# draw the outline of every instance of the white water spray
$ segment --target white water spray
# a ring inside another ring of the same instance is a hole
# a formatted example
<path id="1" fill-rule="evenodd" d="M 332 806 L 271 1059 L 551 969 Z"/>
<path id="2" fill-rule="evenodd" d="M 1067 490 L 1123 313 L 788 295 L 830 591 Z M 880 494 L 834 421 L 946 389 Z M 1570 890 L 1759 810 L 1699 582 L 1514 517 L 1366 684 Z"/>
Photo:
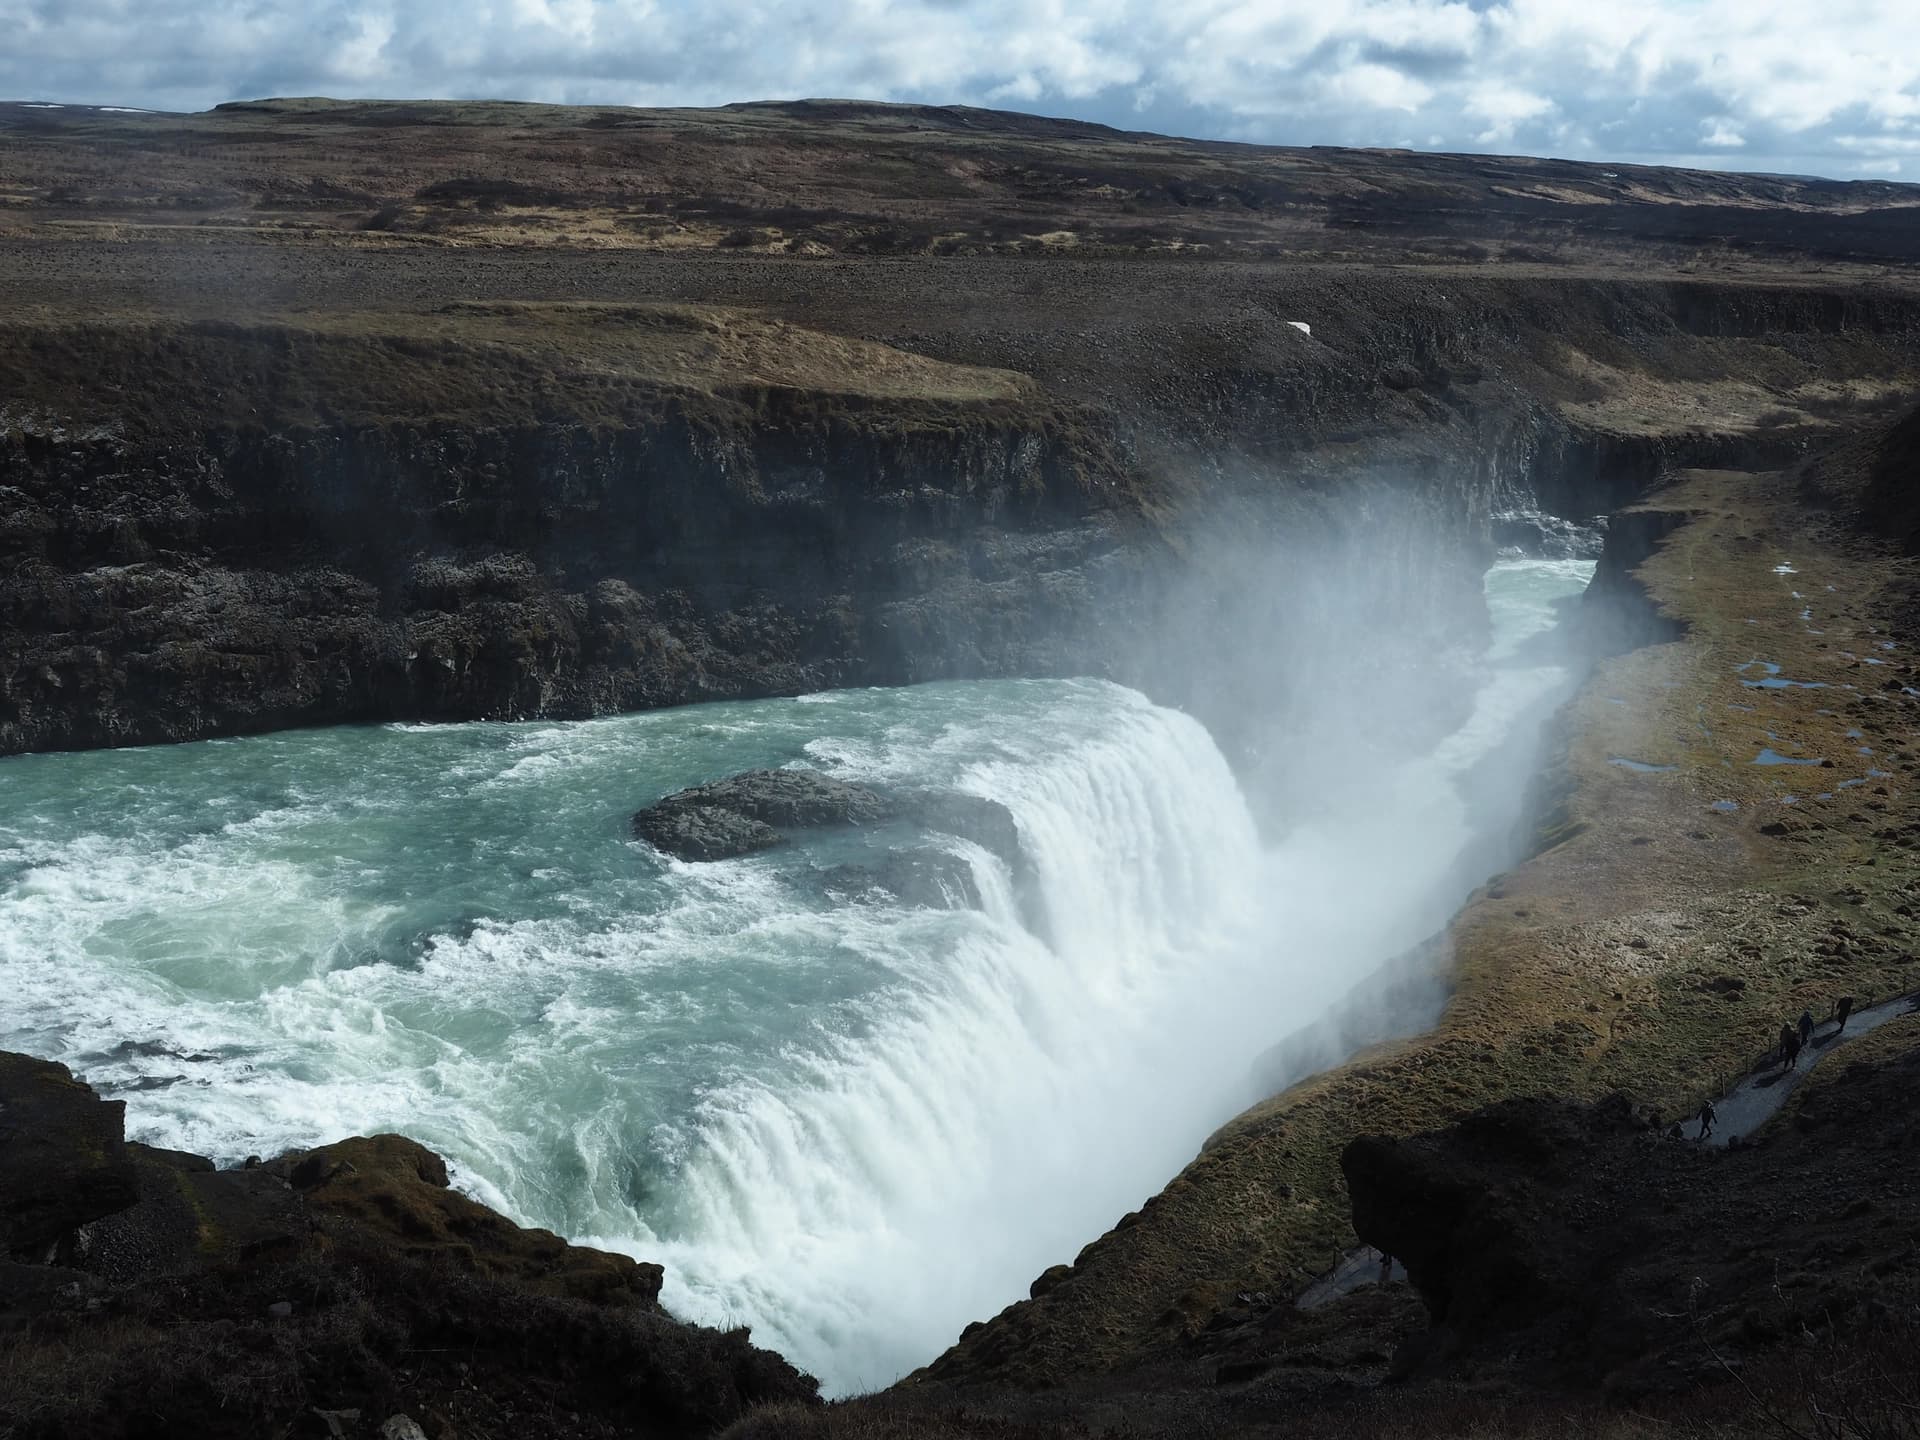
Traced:
<path id="1" fill-rule="evenodd" d="M 1510 665 L 1490 671 L 1468 722 L 1429 753 L 1321 771 L 1268 849 L 1212 739 L 1191 719 L 1099 682 L 996 682 L 709 707 L 566 726 L 395 727 L 0 762 L 0 976 L 12 997 L 0 1044 L 62 1058 L 129 1103 L 134 1135 L 233 1160 L 348 1134 L 400 1128 L 451 1157 L 460 1183 L 516 1218 L 664 1262 L 671 1308 L 707 1323 L 744 1324 L 841 1393 L 881 1384 L 926 1361 L 1165 1183 L 1209 1132 L 1247 1102 L 1250 1061 L 1444 919 L 1452 865 L 1472 834 L 1459 782 L 1565 674 Z M 922 836 L 804 837 L 787 851 L 706 867 L 667 863 L 626 839 L 625 812 L 654 795 L 719 774 L 805 758 L 848 778 L 904 788 L 961 788 L 1003 802 L 1017 818 L 1034 876 L 1023 898 L 1002 861 L 958 841 L 984 904 L 948 911 L 823 899 L 815 867 L 852 863 Z M 1550 617 L 1541 595 L 1578 588 L 1572 573 L 1494 607 L 1507 648 Z"/>

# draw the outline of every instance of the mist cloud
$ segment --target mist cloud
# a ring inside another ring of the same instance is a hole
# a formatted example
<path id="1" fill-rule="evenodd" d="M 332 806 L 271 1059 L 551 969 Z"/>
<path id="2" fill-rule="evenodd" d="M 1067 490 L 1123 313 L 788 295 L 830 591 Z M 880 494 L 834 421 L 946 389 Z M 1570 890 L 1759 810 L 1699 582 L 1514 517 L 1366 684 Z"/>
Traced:
<path id="1" fill-rule="evenodd" d="M 806 0 L 117 0 L 0 0 L 0 97 L 188 109 L 265 94 L 480 97 L 645 105 L 829 96 L 997 105 L 1221 139 L 1511 152 L 1848 176 L 1920 176 L 1920 57 L 1906 0 L 1400 0 Z"/>

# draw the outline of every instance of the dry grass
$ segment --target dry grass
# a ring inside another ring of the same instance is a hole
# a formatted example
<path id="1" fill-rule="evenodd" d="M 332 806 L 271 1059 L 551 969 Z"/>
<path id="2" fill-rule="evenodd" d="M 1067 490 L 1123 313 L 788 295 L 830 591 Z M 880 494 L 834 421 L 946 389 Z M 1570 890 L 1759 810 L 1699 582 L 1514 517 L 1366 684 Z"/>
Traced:
<path id="1" fill-rule="evenodd" d="M 1032 380 L 1007 371 L 943 363 L 888 347 L 717 306 L 497 303 L 376 312 L 336 311 L 179 321 L 153 313 L 124 313 L 107 322 L 74 322 L 49 313 L 16 314 L 0 331 L 0 425 L 57 416 L 64 422 L 204 430 L 210 423 L 304 425 L 397 418 L 459 420 L 491 426 L 544 421 L 629 427 L 659 419 L 665 405 L 714 400 L 751 406 L 793 404 L 818 414 L 884 404 L 902 421 L 938 425 L 958 414 L 1025 413 L 1043 398 Z"/>
<path id="2" fill-rule="evenodd" d="M 339 237 L 358 243 L 673 251 L 750 248 L 783 255 L 1017 253 L 1066 247 L 1126 252 L 1422 258 L 1442 263 L 1609 258 L 1658 245 L 1674 263 L 1746 265 L 1813 251 L 1845 264 L 1910 260 L 1912 188 L 1867 181 L 1850 185 L 1539 160 L 1219 145 L 994 112 L 842 102 L 663 110 L 440 102 L 336 102 L 301 98 L 230 107 L 205 115 L 108 116 L 75 110 L 0 112 L 11 142 L 0 154 L 0 206 L 10 226 L 105 222 L 191 230 L 213 225 L 279 237 Z"/>

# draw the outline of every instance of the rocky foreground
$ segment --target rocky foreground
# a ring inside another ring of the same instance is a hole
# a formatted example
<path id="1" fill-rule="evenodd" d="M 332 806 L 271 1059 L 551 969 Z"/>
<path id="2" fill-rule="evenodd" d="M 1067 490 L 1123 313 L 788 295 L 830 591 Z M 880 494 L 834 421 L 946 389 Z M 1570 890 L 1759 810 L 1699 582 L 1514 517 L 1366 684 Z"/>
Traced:
<path id="1" fill-rule="evenodd" d="M 579 1435 L 707 1435 L 766 1402 L 813 1402 L 817 1383 L 748 1338 L 679 1323 L 658 1307 L 661 1267 L 568 1244 L 548 1232 L 522 1229 L 452 1190 L 441 1158 L 399 1135 L 359 1138 L 222 1172 L 202 1158 L 124 1141 L 122 1103 L 101 1100 L 60 1066 L 0 1052 L 0 1433 L 10 1437 L 339 1435 Z M 421 1430 L 394 1429 L 397 1415 Z"/>

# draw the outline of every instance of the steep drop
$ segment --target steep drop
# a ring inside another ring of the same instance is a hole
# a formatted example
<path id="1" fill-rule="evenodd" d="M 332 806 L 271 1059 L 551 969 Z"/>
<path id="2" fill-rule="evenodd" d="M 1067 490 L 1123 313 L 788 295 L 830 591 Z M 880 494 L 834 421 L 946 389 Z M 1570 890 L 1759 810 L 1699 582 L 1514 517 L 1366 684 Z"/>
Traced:
<path id="1" fill-rule="evenodd" d="M 983 682 L 704 707 L 571 725 L 390 727 L 5 761 L 8 803 L 0 817 L 0 969 L 16 997 L 0 1045 L 59 1057 L 129 1104 L 133 1134 L 235 1160 L 349 1133 L 400 1129 L 449 1156 L 461 1185 L 515 1217 L 665 1263 L 669 1307 L 709 1323 L 740 1323 L 842 1392 L 884 1383 L 925 1360 L 1164 1182 L 1206 1132 L 1248 1100 L 1250 1059 L 1429 929 L 1458 895 L 1457 857 L 1481 827 L 1460 781 L 1514 733 L 1567 676 L 1519 651 L 1582 578 L 1573 562 L 1523 562 L 1489 577 L 1499 638 L 1469 723 L 1432 752 L 1327 768 L 1265 845 L 1225 762 L 1199 723 L 1104 682 Z M 1016 817 L 1033 874 L 1023 895 L 1004 861 L 960 840 L 897 824 L 819 833 L 747 861 L 673 863 L 627 837 L 632 805 L 717 774 L 795 762 L 879 787 L 957 789 L 1000 800 Z M 913 906 L 855 880 L 898 851 L 931 845 L 964 859 L 981 905 Z"/>

